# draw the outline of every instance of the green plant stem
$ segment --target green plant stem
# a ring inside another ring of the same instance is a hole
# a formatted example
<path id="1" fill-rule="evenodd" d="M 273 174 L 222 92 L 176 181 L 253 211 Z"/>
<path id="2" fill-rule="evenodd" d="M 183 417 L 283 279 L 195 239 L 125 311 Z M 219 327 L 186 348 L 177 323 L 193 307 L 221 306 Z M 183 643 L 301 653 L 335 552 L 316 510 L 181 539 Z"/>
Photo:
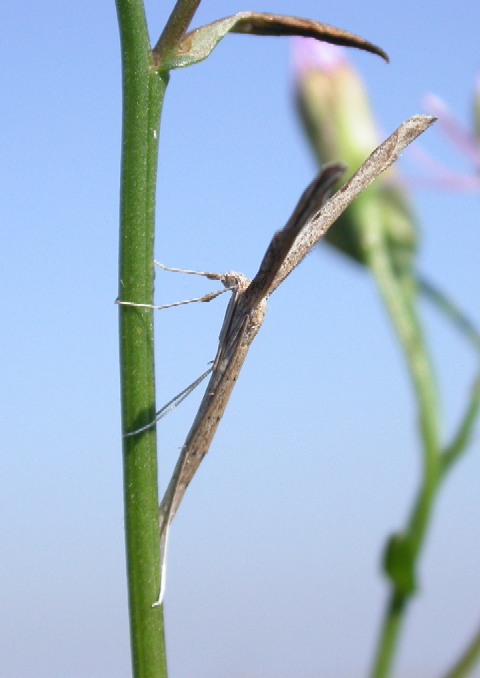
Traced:
<path id="1" fill-rule="evenodd" d="M 153 50 L 154 66 L 159 67 L 163 58 L 181 39 L 187 30 L 198 7 L 201 0 L 178 0 L 158 41 Z"/>
<path id="2" fill-rule="evenodd" d="M 463 654 L 451 669 L 445 674 L 443 678 L 464 678 L 469 675 L 477 663 L 480 657 L 480 628 L 479 628 Z"/>
<path id="3" fill-rule="evenodd" d="M 423 474 L 421 486 L 405 533 L 411 546 L 412 567 L 414 571 L 425 537 L 440 476 L 439 413 L 434 375 L 415 310 L 414 287 L 408 271 L 403 275 L 393 270 L 390 256 L 382 234 L 381 223 L 377 205 L 368 199 L 360 203 L 360 208 L 365 210 L 365 223 L 369 223 L 369 230 L 363 246 L 370 266 L 404 352 L 414 391 L 416 396 L 423 453 Z M 387 678 L 390 674 L 409 599 L 411 594 L 400 590 L 392 581 L 392 590 L 385 614 L 371 678 Z"/>
<path id="4" fill-rule="evenodd" d="M 412 567 L 415 572 L 430 521 L 436 498 L 442 482 L 448 471 L 468 446 L 480 408 L 480 377 L 476 378 L 465 415 L 452 442 L 443 453 L 441 449 L 437 390 L 434 375 L 415 310 L 414 283 L 409 273 L 395 275 L 390 264 L 390 258 L 379 230 L 376 235 L 373 228 L 369 231 L 368 262 L 373 272 L 404 352 L 416 396 L 423 453 L 423 471 L 421 485 L 408 523 L 403 533 L 412 547 Z M 405 616 L 412 593 L 399 590 L 392 581 L 392 588 L 384 617 L 372 674 L 372 678 L 387 678 L 390 674 Z M 476 636 L 456 667 L 445 678 L 464 678 L 480 655 L 480 638 Z M 375 223 L 374 213 L 369 224 Z"/>
<path id="5" fill-rule="evenodd" d="M 376 678 L 385 677 L 390 674 L 393 661 L 403 623 L 405 608 L 407 601 L 404 595 L 392 590 L 384 616 L 381 635 L 379 641 L 373 670 L 371 675 Z"/>
<path id="6" fill-rule="evenodd" d="M 459 426 L 458 430 L 451 443 L 446 449 L 442 456 L 442 477 L 444 477 L 459 457 L 466 449 L 470 441 L 473 434 L 473 429 L 478 417 L 480 409 L 480 374 L 476 379 L 473 386 L 469 403 L 464 416 Z"/>
<path id="7" fill-rule="evenodd" d="M 420 290 L 425 297 L 440 310 L 467 339 L 477 351 L 480 349 L 480 334 L 472 322 L 460 308 L 438 288 L 422 277 L 417 277 L 417 283 Z"/>
<path id="8" fill-rule="evenodd" d="M 152 71 L 152 57 L 142 0 L 116 0 L 121 40 L 123 84 L 123 121 L 121 187 L 119 275 L 119 299 L 147 303 L 153 303 L 153 278 L 155 201 L 159 127 L 160 117 L 167 80 Z M 125 517 L 127 567 L 133 672 L 134 678 L 163 678 L 167 676 L 163 615 L 163 607 L 151 608 L 159 594 L 159 541 L 156 434 L 153 430 L 143 435 L 123 438 Z M 155 412 L 155 389 L 152 311 L 120 305 L 119 310 L 120 334 L 120 357 L 123 434 L 152 420 Z"/>

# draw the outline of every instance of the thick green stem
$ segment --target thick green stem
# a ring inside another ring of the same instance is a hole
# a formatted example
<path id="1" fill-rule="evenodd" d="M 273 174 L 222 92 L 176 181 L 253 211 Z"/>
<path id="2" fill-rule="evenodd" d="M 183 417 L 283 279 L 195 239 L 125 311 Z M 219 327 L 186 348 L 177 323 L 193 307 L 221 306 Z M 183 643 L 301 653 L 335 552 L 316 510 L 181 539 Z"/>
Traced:
<path id="1" fill-rule="evenodd" d="M 159 122 L 167 81 L 151 70 L 152 58 L 142 0 L 116 0 L 121 39 L 123 79 L 123 122 L 120 223 L 119 298 L 128 301 L 153 303 L 154 224 Z M 144 435 L 123 438 L 126 547 L 133 672 L 135 678 L 163 678 L 167 675 L 163 617 L 163 607 L 151 608 L 159 593 L 159 544 L 156 434 L 154 429 Z M 152 420 L 155 412 L 155 390 L 152 311 L 120 305 L 120 348 L 123 433 L 131 431 Z"/>

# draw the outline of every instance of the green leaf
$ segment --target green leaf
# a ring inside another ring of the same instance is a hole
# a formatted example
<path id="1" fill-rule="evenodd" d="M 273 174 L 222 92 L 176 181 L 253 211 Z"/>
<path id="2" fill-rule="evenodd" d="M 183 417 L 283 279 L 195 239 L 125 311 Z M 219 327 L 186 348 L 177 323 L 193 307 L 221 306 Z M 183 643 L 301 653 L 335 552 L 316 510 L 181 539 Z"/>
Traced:
<path id="1" fill-rule="evenodd" d="M 201 27 L 186 34 L 177 45 L 174 51 L 166 55 L 159 67 L 162 71 L 185 67 L 195 64 L 207 58 L 220 41 L 229 33 L 247 34 L 265 36 L 299 36 L 308 37 L 338 45 L 354 47 L 376 54 L 389 61 L 387 54 L 379 47 L 349 32 L 330 25 L 307 19 L 297 17 L 245 11 L 216 21 Z"/>
<path id="2" fill-rule="evenodd" d="M 413 546 L 410 537 L 404 534 L 394 534 L 388 541 L 384 559 L 384 571 L 390 579 L 398 592 L 407 597 L 412 595 L 416 592 L 415 562 Z"/>

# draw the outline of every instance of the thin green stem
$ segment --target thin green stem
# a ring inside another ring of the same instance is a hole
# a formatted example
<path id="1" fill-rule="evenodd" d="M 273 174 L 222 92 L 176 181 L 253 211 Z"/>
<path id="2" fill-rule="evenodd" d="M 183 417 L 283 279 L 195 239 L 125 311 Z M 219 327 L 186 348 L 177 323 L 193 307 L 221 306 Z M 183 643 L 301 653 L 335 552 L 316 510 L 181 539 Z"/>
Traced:
<path id="1" fill-rule="evenodd" d="M 437 494 L 444 476 L 468 445 L 480 408 L 480 378 L 476 379 L 465 415 L 452 442 L 442 454 L 440 443 L 439 418 L 436 389 L 434 375 L 416 314 L 412 280 L 408 272 L 404 277 L 391 271 L 389 255 L 379 235 L 377 241 L 370 231 L 370 241 L 368 249 L 368 260 L 376 279 L 405 354 L 417 401 L 424 462 L 421 485 L 410 517 L 403 534 L 411 549 L 411 566 L 414 575 L 434 507 Z M 400 590 L 393 581 L 390 597 L 385 613 L 371 678 L 387 678 L 391 673 L 393 662 L 408 604 L 412 593 Z M 476 638 L 456 668 L 447 678 L 459 678 L 467 674 L 467 668 L 472 666 L 480 651 Z"/>
<path id="2" fill-rule="evenodd" d="M 480 374 L 475 380 L 466 412 L 452 441 L 442 455 L 442 477 L 446 475 L 449 470 L 467 448 L 473 434 L 473 429 L 478 417 L 480 410 Z"/>
<path id="3" fill-rule="evenodd" d="M 480 334 L 474 324 L 458 306 L 439 289 L 424 278 L 418 277 L 417 282 L 419 288 L 422 294 L 444 314 L 452 323 L 471 343 L 476 350 L 480 350 Z"/>
<path id="4" fill-rule="evenodd" d="M 177 45 L 187 30 L 199 5 L 201 0 L 177 0 L 174 8 L 156 45 L 153 50 L 153 56 L 154 64 L 156 68 L 160 67 L 162 60 L 167 53 Z"/>
<path id="5" fill-rule="evenodd" d="M 406 597 L 392 590 L 384 617 L 382 628 L 381 636 L 379 640 L 377 653 L 374 668 L 371 675 L 377 678 L 389 676 L 392 665 L 403 623 L 404 608 L 407 602 Z"/>
<path id="6" fill-rule="evenodd" d="M 167 81 L 151 70 L 152 58 L 142 0 L 116 0 L 122 48 L 123 96 L 123 122 L 120 219 L 119 299 L 152 304 L 153 298 L 153 260 L 156 178 L 158 155 L 159 122 Z M 165 678 L 167 674 L 163 614 L 163 607 L 151 607 L 157 598 L 160 578 L 156 434 L 153 430 L 141 436 L 123 437 L 126 547 L 133 673 L 134 678 Z M 152 311 L 119 305 L 122 416 L 124 433 L 135 429 L 151 420 L 155 412 L 155 390 Z"/>
<path id="7" fill-rule="evenodd" d="M 445 674 L 443 678 L 464 678 L 469 675 L 480 659 L 480 628 L 479 628 L 462 655 L 450 670 Z"/>
<path id="8" fill-rule="evenodd" d="M 414 575 L 417 560 L 420 554 L 430 518 L 440 473 L 439 413 L 434 375 L 415 310 L 411 277 L 407 272 L 403 275 L 393 268 L 387 245 L 384 240 L 377 205 L 369 199 L 360 202 L 360 208 L 364 210 L 365 223 L 369 223 L 369 230 L 364 243 L 364 248 L 369 266 L 372 270 L 381 294 L 404 352 L 417 402 L 420 430 L 423 452 L 423 478 L 416 502 L 404 534 L 410 547 L 411 568 Z M 397 583 L 392 580 L 392 590 L 385 614 L 371 678 L 386 678 L 390 675 L 396 650 L 411 592 L 403 591 Z"/>

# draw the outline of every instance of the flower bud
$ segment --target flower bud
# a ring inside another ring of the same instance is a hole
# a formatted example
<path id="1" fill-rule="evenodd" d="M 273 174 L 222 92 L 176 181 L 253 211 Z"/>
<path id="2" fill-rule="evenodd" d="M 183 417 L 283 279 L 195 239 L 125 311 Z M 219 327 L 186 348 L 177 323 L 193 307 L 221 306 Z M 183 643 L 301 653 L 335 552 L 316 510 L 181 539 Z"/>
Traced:
<path id="1" fill-rule="evenodd" d="M 320 165 L 333 161 L 339 161 L 346 164 L 351 175 L 379 144 L 379 135 L 369 102 L 365 87 L 359 76 L 347 59 L 343 50 L 335 46 L 304 39 L 295 39 L 294 65 L 297 107 L 304 127 L 315 155 Z M 325 237 L 327 242 L 361 263 L 366 264 L 368 247 L 380 233 L 389 250 L 395 268 L 403 270 L 410 267 L 416 244 L 416 235 L 410 206 L 400 183 L 397 170 L 391 168 L 377 179 L 374 184 L 355 200 Z"/>

